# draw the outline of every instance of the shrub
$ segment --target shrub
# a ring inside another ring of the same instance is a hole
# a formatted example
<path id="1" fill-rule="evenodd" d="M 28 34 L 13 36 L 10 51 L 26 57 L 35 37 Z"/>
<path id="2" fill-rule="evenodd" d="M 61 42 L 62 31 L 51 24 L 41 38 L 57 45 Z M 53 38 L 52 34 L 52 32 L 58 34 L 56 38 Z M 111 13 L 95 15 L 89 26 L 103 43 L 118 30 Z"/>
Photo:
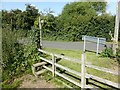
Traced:
<path id="1" fill-rule="evenodd" d="M 103 57 L 113 57 L 113 53 L 112 48 L 107 48 L 107 47 L 99 54 Z"/>
<path id="2" fill-rule="evenodd" d="M 120 46 L 117 50 L 116 57 L 120 65 Z"/>
<path id="3" fill-rule="evenodd" d="M 2 61 L 4 62 L 2 62 L 3 76 L 2 74 L 3 81 L 7 79 L 13 78 L 11 77 L 14 76 L 18 74 L 19 74 L 22 69 L 23 68 L 22 63 L 25 62 L 25 58 L 22 56 L 24 56 L 23 47 L 21 43 L 20 45 L 17 41 L 18 35 L 16 35 L 16 32 L 9 30 L 3 30 L 2 37 Z"/>

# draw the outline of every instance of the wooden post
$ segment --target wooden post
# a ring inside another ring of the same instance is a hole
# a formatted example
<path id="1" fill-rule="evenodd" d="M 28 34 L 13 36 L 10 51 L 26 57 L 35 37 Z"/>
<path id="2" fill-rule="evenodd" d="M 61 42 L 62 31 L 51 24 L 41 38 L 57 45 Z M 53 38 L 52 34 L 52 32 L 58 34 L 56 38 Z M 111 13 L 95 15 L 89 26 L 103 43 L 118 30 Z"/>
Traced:
<path id="1" fill-rule="evenodd" d="M 55 62 L 56 62 L 54 54 L 52 54 L 52 68 L 53 72 L 52 70 L 53 76 L 54 78 L 55 76 Z"/>
<path id="2" fill-rule="evenodd" d="M 116 14 L 115 27 L 114 33 L 113 46 L 113 54 L 115 55 L 116 54 L 116 50 L 118 47 L 118 38 L 119 28 L 120 14 L 120 1 L 118 1 L 116 10 Z"/>
<path id="3" fill-rule="evenodd" d="M 84 37 L 84 43 L 83 52 L 85 52 L 86 48 L 85 49 L 86 45 L 86 39 L 84 35 L 83 39 Z"/>
<path id="4" fill-rule="evenodd" d="M 40 16 L 39 17 L 39 23 L 40 35 L 40 49 L 42 49 L 42 28 Z"/>
<path id="5" fill-rule="evenodd" d="M 96 55 L 98 55 L 99 49 L 99 37 L 97 41 L 97 46 Z"/>
<path id="6" fill-rule="evenodd" d="M 85 64 L 86 54 L 84 52 L 82 55 L 82 59 L 81 72 L 81 89 L 84 90 L 86 85 L 85 70 Z"/>

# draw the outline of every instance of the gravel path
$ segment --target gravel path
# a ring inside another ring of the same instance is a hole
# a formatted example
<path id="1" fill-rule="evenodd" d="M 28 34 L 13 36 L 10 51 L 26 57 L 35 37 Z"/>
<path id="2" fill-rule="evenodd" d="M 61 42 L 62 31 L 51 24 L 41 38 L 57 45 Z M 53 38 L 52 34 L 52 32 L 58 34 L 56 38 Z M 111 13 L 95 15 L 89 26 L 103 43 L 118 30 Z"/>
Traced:
<path id="1" fill-rule="evenodd" d="M 55 88 L 55 87 L 52 83 L 48 82 L 45 81 L 45 80 L 38 78 L 35 77 L 35 76 L 29 74 L 25 75 L 22 77 L 17 79 L 19 80 L 22 80 L 22 82 L 18 88 L 18 89 L 21 88 L 30 88 L 28 89 L 33 88 Z"/>

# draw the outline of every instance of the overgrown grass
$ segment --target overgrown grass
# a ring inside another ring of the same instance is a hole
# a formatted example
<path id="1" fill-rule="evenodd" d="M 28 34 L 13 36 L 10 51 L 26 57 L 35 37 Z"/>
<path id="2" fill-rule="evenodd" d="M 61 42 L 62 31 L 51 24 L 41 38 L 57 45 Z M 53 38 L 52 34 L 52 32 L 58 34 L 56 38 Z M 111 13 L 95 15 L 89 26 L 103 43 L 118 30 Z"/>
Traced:
<path id="1" fill-rule="evenodd" d="M 117 71 L 118 69 L 119 64 L 118 64 L 117 60 L 115 60 L 108 58 L 105 57 L 105 58 L 98 56 L 100 55 L 96 56 L 96 54 L 91 52 L 87 52 L 86 55 L 87 53 L 87 62 L 91 62 L 91 64 L 98 66 L 107 68 Z M 59 49 L 47 48 L 43 49 L 45 50 L 53 53 L 60 54 L 64 54 L 64 56 L 68 56 L 72 58 L 80 59 L 81 61 L 81 57 L 82 51 L 76 50 L 63 50 Z M 119 83 L 118 80 L 120 78 L 120 74 L 119 76 L 115 75 L 114 75 L 100 71 L 94 69 L 88 68 L 87 69 L 87 73 L 89 73 L 100 77 L 114 82 Z M 72 61 L 69 61 L 62 59 L 57 62 L 62 65 L 72 69 L 76 71 L 81 72 L 81 65 L 77 63 L 73 63 Z M 98 84 L 97 82 L 89 80 L 91 81 L 89 82 L 93 82 L 93 83 L 105 88 L 109 88 L 109 87 L 102 84 Z M 65 80 L 64 80 L 61 78 L 57 76 L 57 78 L 59 78 L 63 80 L 65 82 L 70 84 L 71 85 L 70 83 Z M 50 55 L 49 57 L 46 58 L 51 59 Z M 72 85 L 75 87 L 77 86 Z"/>
<path id="2" fill-rule="evenodd" d="M 24 37 L 26 37 L 26 35 L 27 35 L 25 31 L 19 30 L 18 31 L 14 30 L 13 31 L 4 29 L 1 31 L 3 32 L 2 35 L 3 35 L 2 38 L 2 78 L 1 83 L 3 84 L 1 84 L 3 88 L 13 88 L 18 86 L 17 82 L 15 81 L 11 82 L 11 80 L 15 80 L 13 79 L 17 77 L 17 76 L 22 75 L 22 74 L 27 72 L 29 73 L 31 69 L 31 67 L 32 59 L 31 61 L 28 59 L 34 58 L 35 54 L 34 56 L 33 53 L 36 54 L 34 51 L 35 51 L 34 46 L 30 45 L 31 46 L 26 46 L 21 43 L 18 42 L 18 40 Z M 10 84 L 8 83 L 9 81 L 10 83 Z"/>

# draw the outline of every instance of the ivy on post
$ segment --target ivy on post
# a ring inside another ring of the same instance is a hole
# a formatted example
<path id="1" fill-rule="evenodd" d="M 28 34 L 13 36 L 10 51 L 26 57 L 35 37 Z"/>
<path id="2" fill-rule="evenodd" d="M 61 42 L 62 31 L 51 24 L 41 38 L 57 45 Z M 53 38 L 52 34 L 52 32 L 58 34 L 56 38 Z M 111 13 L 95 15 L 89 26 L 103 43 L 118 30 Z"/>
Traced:
<path id="1" fill-rule="evenodd" d="M 35 27 L 32 27 L 32 32 L 33 30 L 32 37 L 32 44 L 33 42 L 36 46 L 36 48 L 40 48 L 40 35 L 39 28 Z"/>
<path id="2" fill-rule="evenodd" d="M 40 44 L 41 43 L 40 40 L 40 33 L 38 28 L 36 28 L 36 32 L 37 30 L 36 34 L 37 40 L 36 39 L 37 44 L 37 48 L 43 49 L 42 48 Z"/>
<path id="3" fill-rule="evenodd" d="M 39 17 L 39 24 L 40 34 L 40 38 L 39 36 L 40 44 L 39 42 L 40 46 L 39 44 L 40 47 L 38 48 L 42 49 L 42 23 L 45 21 L 41 20 L 40 15 Z"/>

